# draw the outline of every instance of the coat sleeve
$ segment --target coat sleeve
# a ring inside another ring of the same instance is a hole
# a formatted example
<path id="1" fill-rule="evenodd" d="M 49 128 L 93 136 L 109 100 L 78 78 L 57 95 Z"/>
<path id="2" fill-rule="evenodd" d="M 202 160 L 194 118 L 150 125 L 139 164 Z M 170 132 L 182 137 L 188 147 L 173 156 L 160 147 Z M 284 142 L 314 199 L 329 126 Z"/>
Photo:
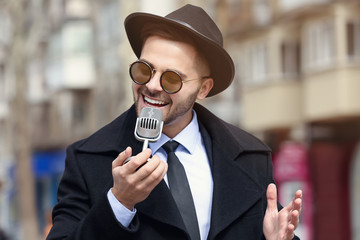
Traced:
<path id="1" fill-rule="evenodd" d="M 139 227 L 139 221 L 136 214 L 129 228 L 125 228 L 116 220 L 107 198 L 106 193 L 104 193 L 92 204 L 89 198 L 89 194 L 86 183 L 76 158 L 75 149 L 74 144 L 68 148 L 65 164 L 65 170 L 58 189 L 58 204 L 54 207 L 53 214 L 53 226 L 46 240 L 77 240 L 84 239 L 88 240 L 97 239 L 115 239 L 119 240 L 124 239 L 134 239 L 134 236 Z"/>

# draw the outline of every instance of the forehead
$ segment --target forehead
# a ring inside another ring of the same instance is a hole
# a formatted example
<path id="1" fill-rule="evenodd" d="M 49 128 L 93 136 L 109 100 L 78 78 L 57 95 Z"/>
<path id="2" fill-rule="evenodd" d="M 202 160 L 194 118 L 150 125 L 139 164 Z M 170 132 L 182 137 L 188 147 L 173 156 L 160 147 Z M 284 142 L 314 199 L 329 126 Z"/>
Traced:
<path id="1" fill-rule="evenodd" d="M 193 66 L 196 60 L 198 54 L 195 46 L 189 43 L 166 38 L 164 37 L 152 35 L 147 38 L 144 43 L 142 49 L 141 58 L 151 62 L 153 64 L 159 66 L 167 65 L 168 67 Z"/>

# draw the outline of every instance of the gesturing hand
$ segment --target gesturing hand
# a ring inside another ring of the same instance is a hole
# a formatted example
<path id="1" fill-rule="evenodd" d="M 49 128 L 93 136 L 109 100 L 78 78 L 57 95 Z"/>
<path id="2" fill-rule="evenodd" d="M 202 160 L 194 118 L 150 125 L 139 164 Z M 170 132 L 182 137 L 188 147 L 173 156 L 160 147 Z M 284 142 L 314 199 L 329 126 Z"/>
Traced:
<path id="1" fill-rule="evenodd" d="M 138 203 L 146 199 L 147 197 L 155 187 L 163 178 L 167 171 L 167 164 L 156 155 L 149 159 L 151 155 L 151 150 L 147 149 L 132 158 L 129 162 L 124 165 L 123 164 L 126 159 L 131 156 L 132 152 L 131 148 L 129 146 L 126 150 L 119 154 L 117 158 L 113 161 L 112 166 L 113 183 L 112 192 L 119 202 L 121 203 L 130 210 Z"/>
<path id="2" fill-rule="evenodd" d="M 277 206 L 277 190 L 275 184 L 269 184 L 267 191 L 267 207 L 264 219 L 263 226 L 263 231 L 265 236 L 267 240 L 291 240 L 294 236 L 294 232 L 299 222 L 299 216 L 301 211 L 302 199 L 302 191 L 298 190 L 295 194 L 294 199 L 285 207 L 279 212 Z"/>

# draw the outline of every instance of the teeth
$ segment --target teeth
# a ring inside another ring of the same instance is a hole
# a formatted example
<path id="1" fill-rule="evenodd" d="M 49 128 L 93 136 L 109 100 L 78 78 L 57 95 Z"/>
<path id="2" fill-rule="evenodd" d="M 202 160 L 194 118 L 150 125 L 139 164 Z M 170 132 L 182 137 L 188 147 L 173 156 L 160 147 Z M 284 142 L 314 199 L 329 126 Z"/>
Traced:
<path id="1" fill-rule="evenodd" d="M 151 104 L 161 105 L 166 104 L 164 102 L 151 99 L 144 96 L 144 99 L 145 101 L 150 103 Z"/>

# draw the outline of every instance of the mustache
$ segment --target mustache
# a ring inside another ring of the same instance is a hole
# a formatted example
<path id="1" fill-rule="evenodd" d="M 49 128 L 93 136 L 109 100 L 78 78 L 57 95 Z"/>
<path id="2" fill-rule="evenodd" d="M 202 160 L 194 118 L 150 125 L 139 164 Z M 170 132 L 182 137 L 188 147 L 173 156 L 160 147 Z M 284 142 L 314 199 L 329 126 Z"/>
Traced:
<path id="1" fill-rule="evenodd" d="M 149 91 L 149 90 L 146 86 L 142 86 L 139 90 L 139 94 L 140 93 L 143 95 L 149 96 L 149 97 L 158 99 L 162 101 L 166 102 L 170 101 L 170 99 L 163 91 L 159 92 L 153 92 Z"/>

